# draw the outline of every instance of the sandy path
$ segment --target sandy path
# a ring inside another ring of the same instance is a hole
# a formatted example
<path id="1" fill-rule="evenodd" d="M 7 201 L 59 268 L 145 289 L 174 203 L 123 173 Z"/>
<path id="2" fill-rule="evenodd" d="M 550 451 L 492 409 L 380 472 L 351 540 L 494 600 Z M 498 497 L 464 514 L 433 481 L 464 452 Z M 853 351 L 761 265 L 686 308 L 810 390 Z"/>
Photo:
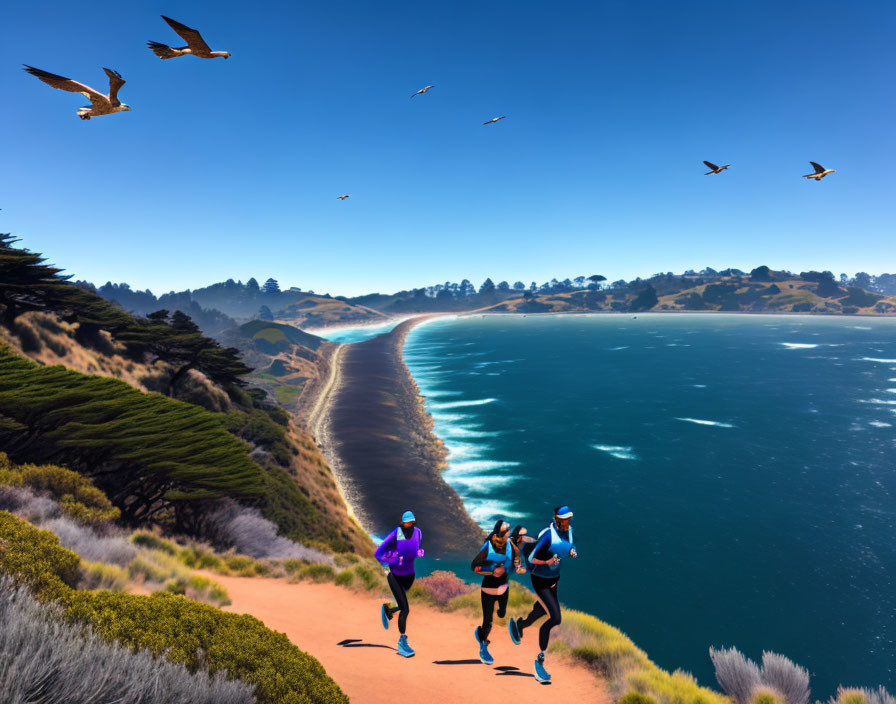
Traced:
<path id="1" fill-rule="evenodd" d="M 496 622 L 491 635 L 494 666 L 481 665 L 473 632 L 476 625 L 466 614 L 443 613 L 424 606 L 412 604 L 408 624 L 408 641 L 418 654 L 410 659 L 401 658 L 394 649 L 399 635 L 394 620 L 388 632 L 381 627 L 377 597 L 328 584 L 292 583 L 276 579 L 209 576 L 228 590 L 232 603 L 225 611 L 251 614 L 274 630 L 285 633 L 298 646 L 316 657 L 353 702 L 364 704 L 395 704 L 399 702 L 470 702 L 507 701 L 516 704 L 543 704 L 546 698 L 611 704 L 603 682 L 584 668 L 554 655 L 547 662 L 554 681 L 549 685 L 539 685 L 531 675 L 537 645 L 531 632 L 520 646 L 513 646 L 505 627 Z"/>

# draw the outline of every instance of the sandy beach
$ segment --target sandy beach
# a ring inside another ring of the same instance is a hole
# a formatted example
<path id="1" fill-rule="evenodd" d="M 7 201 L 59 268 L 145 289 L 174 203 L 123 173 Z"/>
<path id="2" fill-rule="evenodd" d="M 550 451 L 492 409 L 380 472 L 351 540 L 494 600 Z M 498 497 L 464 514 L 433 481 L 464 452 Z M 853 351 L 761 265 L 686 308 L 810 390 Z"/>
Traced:
<path id="1" fill-rule="evenodd" d="M 447 452 L 440 440 L 433 434 L 431 419 L 424 410 L 422 397 L 401 356 L 404 339 L 411 328 L 433 316 L 419 316 L 403 322 L 391 331 L 365 341 L 341 346 L 331 358 L 331 374 L 309 413 L 308 424 L 334 470 L 342 492 L 353 513 L 368 532 L 381 536 L 394 527 L 403 510 L 413 509 L 424 532 L 426 547 L 434 553 L 445 556 L 467 554 L 470 548 L 484 539 L 484 532 L 468 515 L 460 498 L 441 476 Z"/>

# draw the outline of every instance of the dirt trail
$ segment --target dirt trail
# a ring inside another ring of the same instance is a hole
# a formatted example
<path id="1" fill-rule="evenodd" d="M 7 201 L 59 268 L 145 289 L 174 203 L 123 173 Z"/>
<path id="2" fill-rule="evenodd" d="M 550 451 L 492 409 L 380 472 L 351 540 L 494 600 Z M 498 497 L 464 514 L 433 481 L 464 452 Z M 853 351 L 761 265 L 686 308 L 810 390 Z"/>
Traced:
<path id="1" fill-rule="evenodd" d="M 546 699 L 604 704 L 612 704 L 604 682 L 580 666 L 558 656 L 549 656 L 547 665 L 554 681 L 549 685 L 539 685 L 531 675 L 537 644 L 535 629 L 527 633 L 522 645 L 514 646 L 505 627 L 496 621 L 491 636 L 494 665 L 486 667 L 478 659 L 478 646 L 472 633 L 477 624 L 467 613 L 443 613 L 424 605 L 412 604 L 407 628 L 409 643 L 417 652 L 410 660 L 400 657 L 395 649 L 398 635 L 395 620 L 385 632 L 379 620 L 379 602 L 374 595 L 357 593 L 332 584 L 290 583 L 276 579 L 209 576 L 228 590 L 232 604 L 223 610 L 253 615 L 272 629 L 284 633 L 298 646 L 316 657 L 353 702 L 364 704 L 395 704 L 399 702 L 476 702 L 507 701 L 515 704 L 544 703 Z"/>

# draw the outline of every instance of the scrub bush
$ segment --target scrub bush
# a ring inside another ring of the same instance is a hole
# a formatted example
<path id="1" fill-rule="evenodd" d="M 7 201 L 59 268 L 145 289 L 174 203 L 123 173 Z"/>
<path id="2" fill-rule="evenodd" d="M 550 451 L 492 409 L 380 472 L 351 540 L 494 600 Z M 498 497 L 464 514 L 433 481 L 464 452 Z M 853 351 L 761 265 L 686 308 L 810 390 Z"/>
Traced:
<path id="1" fill-rule="evenodd" d="M 61 595 L 77 583 L 79 576 L 79 558 L 75 553 L 60 546 L 57 537 L 48 530 L 39 530 L 25 521 L 5 511 L 0 511 L 0 572 L 10 574 L 17 582 L 27 584 L 37 592 L 50 598 Z"/>
<path id="2" fill-rule="evenodd" d="M 116 643 L 106 643 L 88 630 L 58 622 L 59 608 L 41 604 L 22 587 L 17 588 L 9 577 L 0 577 L 0 682 L 0 691 L 8 704 L 21 704 L 41 702 L 64 702 L 68 704 L 116 704 L 120 702 L 151 702 L 159 704 L 248 704 L 256 701 L 252 685 L 227 679 L 227 673 L 222 670 L 211 677 L 203 668 L 193 674 L 184 666 L 161 660 L 144 650 L 135 653 Z"/>
<path id="3" fill-rule="evenodd" d="M 296 577 L 301 580 L 309 580 L 316 583 L 333 582 L 336 576 L 336 572 L 330 565 L 322 564 L 308 564 L 301 569 L 296 573 Z"/>
<path id="4" fill-rule="evenodd" d="M 385 577 L 381 580 L 376 571 L 362 564 L 359 564 L 354 567 L 354 571 L 361 581 L 361 582 L 365 589 L 370 590 L 385 584 Z"/>
<path id="5" fill-rule="evenodd" d="M 82 562 L 80 579 L 77 585 L 79 589 L 104 589 L 114 591 L 124 591 L 127 585 L 128 577 L 128 572 L 120 567 L 99 562 Z"/>
<path id="6" fill-rule="evenodd" d="M 847 688 L 839 687 L 836 697 L 831 697 L 829 701 L 832 704 L 871 704 L 866 695 L 865 690 L 854 688 Z"/>
<path id="7" fill-rule="evenodd" d="M 221 612 L 212 607 L 178 596 L 161 592 L 148 597 L 109 592 L 70 592 L 62 600 L 67 618 L 74 622 L 89 625 L 104 639 L 118 641 L 134 649 L 145 649 L 193 669 L 205 667 L 213 673 L 223 670 L 245 682 L 256 685 L 256 696 L 259 702 L 272 704 L 337 703 L 349 701 L 316 659 L 299 650 L 285 635 L 270 630 L 254 617 Z"/>
<path id="8" fill-rule="evenodd" d="M 450 601 L 456 597 L 472 593 L 475 589 L 474 585 L 470 585 L 456 576 L 453 572 L 438 570 L 428 576 L 417 579 L 415 584 L 419 586 L 428 601 L 440 607 L 446 607 Z"/>
<path id="9" fill-rule="evenodd" d="M 769 697 L 783 704 L 808 704 L 810 694 L 809 687 L 809 673 L 803 668 L 798 666 L 785 656 L 769 652 L 763 653 L 761 670 L 752 660 L 747 658 L 735 648 L 717 650 L 710 647 L 710 657 L 716 670 L 716 677 L 723 690 L 739 704 L 770 704 Z M 757 702 L 757 697 L 762 700 Z"/>
<path id="10" fill-rule="evenodd" d="M 352 585 L 354 580 L 354 574 L 351 569 L 346 569 L 339 572 L 336 576 L 334 580 L 334 584 L 338 586 L 345 586 L 347 587 Z"/>
<path id="11" fill-rule="evenodd" d="M 656 699 L 649 695 L 635 690 L 627 692 L 624 696 L 620 698 L 617 704 L 657 704 Z"/>

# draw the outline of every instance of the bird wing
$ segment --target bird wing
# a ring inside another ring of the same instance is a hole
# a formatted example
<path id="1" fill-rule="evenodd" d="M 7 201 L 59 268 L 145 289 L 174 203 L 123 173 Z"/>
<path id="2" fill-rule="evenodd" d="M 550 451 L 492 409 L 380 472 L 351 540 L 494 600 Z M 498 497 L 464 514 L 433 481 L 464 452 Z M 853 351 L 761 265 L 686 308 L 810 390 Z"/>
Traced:
<path id="1" fill-rule="evenodd" d="M 177 34 L 189 45 L 191 49 L 198 50 L 204 52 L 210 52 L 211 50 L 201 36 L 198 30 L 193 29 L 166 16 L 161 16 Z"/>
<path id="2" fill-rule="evenodd" d="M 815 169 L 815 173 L 821 173 L 825 171 L 824 167 L 817 163 L 812 161 L 810 161 L 810 163 L 813 167 Z"/>
<path id="3" fill-rule="evenodd" d="M 109 78 L 110 82 L 110 88 L 109 97 L 111 104 L 115 107 L 119 107 L 121 103 L 117 96 L 118 91 L 126 82 L 117 71 L 104 67 L 103 69 Z"/>
<path id="4" fill-rule="evenodd" d="M 68 78 L 26 65 L 25 66 L 25 71 L 33 75 L 52 87 L 69 92 L 80 93 L 84 95 L 90 100 L 92 105 L 102 105 L 108 103 L 108 98 L 104 95 L 86 85 Z"/>
<path id="5" fill-rule="evenodd" d="M 703 163 L 709 168 L 713 170 L 717 170 L 718 169 L 717 165 L 714 164 L 708 161 L 704 160 Z"/>
<path id="6" fill-rule="evenodd" d="M 170 46 L 154 41 L 148 41 L 147 46 L 161 59 L 169 59 L 179 56 L 178 52 L 175 52 Z"/>

